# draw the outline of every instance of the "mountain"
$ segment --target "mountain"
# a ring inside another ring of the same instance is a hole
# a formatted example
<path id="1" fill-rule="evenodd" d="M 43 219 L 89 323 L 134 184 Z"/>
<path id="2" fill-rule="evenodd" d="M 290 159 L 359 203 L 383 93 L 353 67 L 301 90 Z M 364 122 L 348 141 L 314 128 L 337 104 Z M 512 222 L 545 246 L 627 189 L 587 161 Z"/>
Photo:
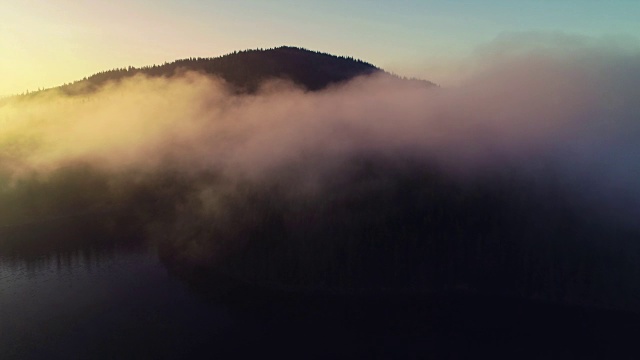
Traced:
<path id="1" fill-rule="evenodd" d="M 131 67 L 100 72 L 82 80 L 59 87 L 65 93 L 73 95 L 86 93 L 94 90 L 109 81 L 115 81 L 139 74 L 155 77 L 159 76 L 167 77 L 184 70 L 200 72 L 217 76 L 223 79 L 239 92 L 255 92 L 263 81 L 271 79 L 287 79 L 304 88 L 311 91 L 321 90 L 332 84 L 348 81 L 358 76 L 376 73 L 384 73 L 390 76 L 394 76 L 371 64 L 351 57 L 337 56 L 295 47 L 282 46 L 277 48 L 262 50 L 244 50 L 213 58 L 191 58 L 183 59 L 161 65 L 148 66 L 139 68 Z M 419 81 L 430 87 L 435 85 L 428 81 L 412 79 L 406 81 Z"/>
<path id="2" fill-rule="evenodd" d="M 33 176 L 13 182 L 11 166 L 0 170 L 0 221 L 0 255 L 37 258 L 51 251 L 74 250 L 86 244 L 110 244 L 118 239 L 153 240 L 164 263 L 186 278 L 221 274 L 234 281 L 295 291 L 354 292 L 462 292 L 573 304 L 630 309 L 639 314 L 638 289 L 640 234 L 635 226 L 616 223 L 578 195 L 551 165 L 548 171 L 544 162 L 527 167 L 497 166 L 462 180 L 410 151 L 356 151 L 315 151 L 293 158 L 268 176 L 251 178 L 213 167 L 192 171 L 176 171 L 175 166 L 160 166 L 152 171 L 112 172 L 88 164 L 66 164 L 45 177 Z M 83 94 L 106 83 L 139 74 L 168 77 L 187 69 L 220 76 L 240 91 L 254 91 L 263 79 L 286 78 L 312 91 L 365 74 L 379 73 L 394 76 L 362 61 L 294 48 L 285 47 L 268 50 L 250 50 L 211 59 L 186 59 L 159 66 L 106 71 L 59 89 L 70 94 Z M 39 146 L 36 128 L 24 137 L 7 137 L 8 160 L 22 146 Z M 209 209 L 208 202 L 214 203 L 216 211 Z M 40 233 L 33 236 L 34 226 Z"/>

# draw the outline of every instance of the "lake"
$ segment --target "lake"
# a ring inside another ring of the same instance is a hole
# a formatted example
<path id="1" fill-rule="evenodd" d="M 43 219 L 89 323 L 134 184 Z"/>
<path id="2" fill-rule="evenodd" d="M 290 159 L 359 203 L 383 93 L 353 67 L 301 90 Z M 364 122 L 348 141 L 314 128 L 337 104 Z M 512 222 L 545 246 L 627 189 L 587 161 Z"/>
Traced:
<path id="1" fill-rule="evenodd" d="M 227 332 L 232 322 L 229 312 L 222 306 L 214 306 L 191 294 L 181 282 L 169 275 L 152 251 L 129 251 L 120 251 L 52 255 L 32 262 L 0 260 L 0 346 L 3 358 L 26 358 L 41 359 L 64 358 L 120 358 L 124 355 L 178 358 L 194 349 L 200 350 L 203 344 L 211 345 L 216 334 Z"/>
<path id="2" fill-rule="evenodd" d="M 17 257 L 0 257 L 0 354 L 2 359 L 107 359 L 140 358 L 181 359 L 206 356 L 229 357 L 252 357 L 267 354 L 289 357 L 359 357 L 406 358 L 432 356 L 457 358 L 487 355 L 520 358 L 559 358 L 596 355 L 603 358 L 625 358 L 639 329 L 637 319 L 613 312 L 592 312 L 543 304 L 462 296 L 435 297 L 418 294 L 357 295 L 280 293 L 261 296 L 259 291 L 212 297 L 206 289 L 215 285 L 177 276 L 161 262 L 153 247 L 135 246 L 131 247 L 69 251 L 24 259 Z"/>

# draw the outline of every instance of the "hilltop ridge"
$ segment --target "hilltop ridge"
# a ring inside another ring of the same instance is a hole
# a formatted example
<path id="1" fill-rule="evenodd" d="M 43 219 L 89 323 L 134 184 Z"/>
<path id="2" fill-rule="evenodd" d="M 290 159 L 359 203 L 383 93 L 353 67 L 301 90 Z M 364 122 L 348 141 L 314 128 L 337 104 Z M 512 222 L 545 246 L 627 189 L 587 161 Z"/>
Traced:
<path id="1" fill-rule="evenodd" d="M 368 62 L 348 56 L 339 56 L 299 47 L 282 46 L 269 49 L 252 49 L 237 51 L 217 57 L 193 57 L 181 59 L 159 65 L 119 68 L 99 72 L 79 80 L 56 87 L 0 98 L 0 105 L 9 100 L 24 97 L 30 97 L 53 90 L 59 91 L 64 94 L 73 96 L 90 94 L 110 82 L 116 82 L 139 74 L 151 77 L 170 77 L 182 71 L 192 71 L 219 77 L 223 80 L 237 93 L 255 93 L 263 82 L 274 79 L 288 80 L 305 90 L 314 91 L 322 90 L 331 85 L 345 82 L 357 77 L 374 74 L 380 74 L 429 87 L 438 85 L 427 80 L 402 77 L 384 70 Z"/>
<path id="2" fill-rule="evenodd" d="M 309 91 L 315 91 L 323 89 L 330 85 L 347 81 L 359 76 L 380 73 L 397 77 L 367 62 L 351 57 L 339 56 L 292 46 L 283 46 L 269 49 L 256 49 L 237 51 L 217 57 L 190 57 L 152 66 L 119 68 L 100 72 L 77 81 L 57 87 L 63 92 L 70 95 L 78 95 L 90 93 L 110 81 L 118 81 L 139 74 L 155 77 L 169 77 L 182 70 L 195 71 L 220 77 L 238 92 L 255 92 L 264 81 L 271 79 L 283 79 L 288 80 Z M 427 80 L 406 79 L 420 82 L 427 86 L 436 86 Z"/>

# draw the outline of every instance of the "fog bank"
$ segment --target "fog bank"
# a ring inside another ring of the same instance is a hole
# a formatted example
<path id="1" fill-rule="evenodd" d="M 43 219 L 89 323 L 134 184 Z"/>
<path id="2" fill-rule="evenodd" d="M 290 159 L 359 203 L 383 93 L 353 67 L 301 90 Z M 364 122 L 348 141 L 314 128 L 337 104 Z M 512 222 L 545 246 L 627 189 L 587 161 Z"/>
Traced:
<path id="1" fill-rule="evenodd" d="M 110 84 L 87 96 L 68 96 L 53 90 L 5 101 L 0 108 L 0 217 L 4 226 L 103 209 L 121 209 L 126 216 L 103 219 L 94 227 L 105 233 L 125 227 L 131 234 L 139 234 L 138 225 L 165 246 L 168 262 L 206 266 L 219 262 L 238 274 L 294 284 L 330 284 L 345 286 L 396 284 L 446 289 L 463 284 L 474 289 L 500 289 L 522 295 L 628 306 L 637 290 L 637 218 L 640 213 L 640 144 L 640 51 L 630 44 L 564 36 L 531 34 L 501 38 L 483 48 L 468 62 L 465 78 L 456 87 L 436 88 L 382 74 L 359 78 L 316 92 L 308 92 L 283 80 L 267 81 L 256 94 L 236 94 L 217 78 L 184 70 L 168 78 L 132 77 Z"/>

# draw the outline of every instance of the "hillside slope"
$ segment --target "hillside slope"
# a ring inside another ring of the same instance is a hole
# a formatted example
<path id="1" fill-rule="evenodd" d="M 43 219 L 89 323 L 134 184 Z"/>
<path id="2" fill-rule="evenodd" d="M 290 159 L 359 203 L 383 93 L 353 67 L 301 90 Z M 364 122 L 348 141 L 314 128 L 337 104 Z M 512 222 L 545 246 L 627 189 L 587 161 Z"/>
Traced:
<path id="1" fill-rule="evenodd" d="M 337 56 L 300 48 L 283 46 L 278 48 L 263 50 L 248 50 L 237 52 L 214 58 L 191 58 L 183 59 L 161 65 L 156 65 L 139 68 L 131 67 L 100 72 L 82 80 L 62 86 L 61 90 L 68 94 L 80 94 L 92 91 L 110 81 L 115 81 L 139 74 L 155 77 L 160 76 L 167 77 L 181 71 L 194 71 L 219 76 L 239 92 L 253 92 L 265 81 L 271 79 L 285 79 L 291 81 L 305 89 L 313 91 L 325 88 L 331 84 L 347 81 L 358 76 L 386 72 L 369 63 L 349 57 Z M 427 86 L 433 86 L 431 82 L 420 80 L 412 80 L 422 82 Z"/>

